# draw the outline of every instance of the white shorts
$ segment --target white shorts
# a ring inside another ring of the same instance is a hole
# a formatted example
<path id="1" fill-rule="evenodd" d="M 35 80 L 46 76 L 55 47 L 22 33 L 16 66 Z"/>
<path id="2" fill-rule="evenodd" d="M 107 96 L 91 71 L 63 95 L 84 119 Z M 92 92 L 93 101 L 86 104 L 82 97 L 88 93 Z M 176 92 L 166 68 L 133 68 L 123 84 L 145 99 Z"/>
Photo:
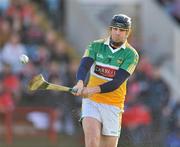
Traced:
<path id="1" fill-rule="evenodd" d="M 122 112 L 118 107 L 110 105 L 99 103 L 97 103 L 87 98 L 86 100 L 85 97 L 82 101 L 82 112 L 81 119 L 83 119 L 85 117 L 91 117 L 97 119 L 102 125 L 102 135 L 112 136 L 116 136 L 118 137 L 120 136 L 121 126 L 121 122 L 123 110 Z"/>

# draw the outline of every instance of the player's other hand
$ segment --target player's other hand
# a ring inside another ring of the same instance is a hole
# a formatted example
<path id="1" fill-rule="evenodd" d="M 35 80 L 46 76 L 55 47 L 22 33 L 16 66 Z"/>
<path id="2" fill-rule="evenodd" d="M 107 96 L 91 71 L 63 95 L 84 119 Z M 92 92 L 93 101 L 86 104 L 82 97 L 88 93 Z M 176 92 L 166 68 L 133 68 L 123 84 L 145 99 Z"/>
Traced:
<path id="1" fill-rule="evenodd" d="M 76 92 L 72 92 L 72 94 L 76 96 L 80 96 L 82 93 L 84 86 L 84 84 L 82 80 L 79 80 L 75 86 L 73 87 L 73 91 L 77 91 Z"/>
<path id="2" fill-rule="evenodd" d="M 90 90 L 88 87 L 84 87 L 81 93 L 81 96 L 85 98 L 87 98 L 91 95 Z"/>
<path id="3" fill-rule="evenodd" d="M 101 90 L 99 86 L 95 86 L 97 87 L 84 87 L 82 92 L 81 95 L 82 97 L 87 98 L 92 95 L 98 93 L 100 93 Z"/>

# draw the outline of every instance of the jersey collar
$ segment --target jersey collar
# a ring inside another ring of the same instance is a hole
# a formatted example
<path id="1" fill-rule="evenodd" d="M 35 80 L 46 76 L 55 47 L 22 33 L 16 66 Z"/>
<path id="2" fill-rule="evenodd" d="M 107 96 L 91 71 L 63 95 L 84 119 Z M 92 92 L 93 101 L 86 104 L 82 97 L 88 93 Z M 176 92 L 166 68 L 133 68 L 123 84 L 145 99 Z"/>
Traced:
<path id="1" fill-rule="evenodd" d="M 106 46 L 107 44 L 111 51 L 112 52 L 114 53 L 120 50 L 122 47 L 122 49 L 126 49 L 126 43 L 127 41 L 124 43 L 119 47 L 115 49 L 114 49 L 109 45 L 110 43 L 110 37 L 108 37 L 104 43 Z"/>

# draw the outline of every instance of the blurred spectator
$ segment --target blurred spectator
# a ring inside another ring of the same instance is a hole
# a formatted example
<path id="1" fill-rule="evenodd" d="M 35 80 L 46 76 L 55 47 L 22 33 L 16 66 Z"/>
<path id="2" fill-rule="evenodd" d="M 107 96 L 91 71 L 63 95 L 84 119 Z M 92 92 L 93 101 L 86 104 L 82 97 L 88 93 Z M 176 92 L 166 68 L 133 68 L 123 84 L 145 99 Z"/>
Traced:
<path id="1" fill-rule="evenodd" d="M 21 10 L 21 15 L 22 19 L 23 27 L 26 27 L 24 28 L 28 27 L 31 22 L 33 18 L 34 15 L 35 17 L 35 14 L 33 5 L 30 0 L 21 0 L 20 4 Z"/>
<path id="2" fill-rule="evenodd" d="M 63 76 L 61 76 L 62 74 L 62 70 L 61 72 L 62 69 L 59 62 L 55 61 L 56 60 L 51 60 L 49 63 L 46 74 L 48 75 L 46 75 L 48 79 L 55 76 L 55 77 L 59 77 L 59 78 Z M 62 80 L 64 79 L 62 79 L 61 82 L 64 82 Z"/>
<path id="3" fill-rule="evenodd" d="M 29 63 L 25 65 L 19 74 L 19 77 L 21 81 L 21 85 L 22 91 L 26 93 L 27 91 L 27 86 L 29 82 L 33 77 L 39 73 L 38 70 L 38 68 L 33 64 L 31 60 L 28 62 Z"/>
<path id="4" fill-rule="evenodd" d="M 151 115 L 149 112 L 148 108 L 144 105 L 140 103 L 136 103 L 131 106 L 131 105 L 127 108 L 125 110 L 123 118 L 123 126 L 133 130 L 134 129 L 138 128 L 140 126 L 150 126 L 152 120 Z"/>
<path id="5" fill-rule="evenodd" d="M 157 144 L 161 146 L 166 132 L 168 119 L 169 114 L 166 114 L 169 100 L 170 96 L 170 90 L 166 82 L 162 79 L 159 66 L 153 67 L 145 56 L 142 57 L 139 64 L 136 70 L 137 70 L 134 76 L 129 80 L 128 85 L 128 92 L 126 98 L 126 102 L 124 115 L 123 120 L 124 128 L 128 136 L 132 136 L 130 143 L 134 146 L 145 146 L 148 144 Z M 152 140 L 150 135 L 158 135 Z M 147 141 L 151 138 L 151 142 Z M 148 131 L 148 134 L 144 133 Z"/>
<path id="6" fill-rule="evenodd" d="M 11 93 L 16 103 L 17 102 L 18 102 L 21 97 L 21 84 L 19 79 L 17 75 L 15 75 L 12 71 L 11 65 L 6 63 L 5 63 L 3 67 L 3 70 L 1 74 L 2 82 L 4 87 L 7 92 Z"/>
<path id="7" fill-rule="evenodd" d="M 129 135 L 130 136 L 132 136 L 131 142 L 133 145 L 133 147 L 137 147 L 142 146 L 144 142 L 147 140 L 150 135 L 150 127 L 152 123 L 152 119 L 150 111 L 148 108 L 148 107 L 141 103 L 136 101 L 136 102 L 129 104 L 128 107 L 125 108 L 125 110 L 122 121 L 122 125 L 125 130 Z M 148 132 L 147 134 L 144 132 Z M 143 139 L 144 141 L 142 141 Z"/>
<path id="8" fill-rule="evenodd" d="M 162 113 L 164 108 L 165 109 L 169 101 L 170 96 L 170 92 L 169 87 L 166 82 L 162 79 L 160 72 L 160 68 L 158 67 L 154 67 L 153 70 L 153 75 L 149 82 L 149 88 L 147 90 L 147 97 L 141 97 L 145 104 L 151 109 L 152 113 L 152 114 L 154 125 L 155 130 L 161 129 L 163 118 L 162 120 L 163 116 Z"/>
<path id="9" fill-rule="evenodd" d="M 14 109 L 14 105 L 13 98 L 11 94 L 11 93 L 6 90 L 5 89 L 5 88 L 2 81 L 0 79 L 0 112 L 4 112 L 2 113 L 13 110 Z"/>
<path id="10" fill-rule="evenodd" d="M 140 82 L 142 78 L 142 80 L 145 79 L 143 80 L 147 79 L 150 79 L 152 77 L 153 71 L 153 66 L 150 62 L 148 58 L 148 56 L 147 58 L 144 54 L 142 58 L 141 56 L 141 61 L 140 59 L 139 63 L 137 67 L 137 71 L 136 76 L 137 80 L 140 80 Z"/>
<path id="11" fill-rule="evenodd" d="M 39 64 L 40 65 L 43 67 L 44 65 L 44 69 L 45 67 L 49 61 L 50 60 L 50 56 L 49 53 L 50 55 L 49 51 L 45 45 L 40 45 L 38 49 L 38 55 L 37 56 Z"/>
<path id="12" fill-rule="evenodd" d="M 157 0 L 158 3 L 163 6 L 168 13 L 170 12 L 172 2 L 174 1 L 172 0 Z"/>
<path id="13" fill-rule="evenodd" d="M 37 8 L 35 3 L 32 3 L 33 0 L 18 0 L 9 2 L 9 7 L 3 8 L 3 16 L 0 15 L 0 30 L 1 34 L 0 39 L 0 75 L 1 79 L 0 92 L 1 88 L 8 93 L 6 97 L 0 105 L 1 111 L 3 107 L 1 104 L 10 104 L 9 97 L 14 99 L 13 107 L 16 101 L 18 105 L 38 107 L 40 106 L 56 108 L 59 113 L 59 122 L 59 126 L 63 125 L 63 131 L 71 136 L 75 132 L 74 119 L 73 121 L 72 111 L 77 108 L 76 99 L 70 94 L 53 91 L 38 91 L 29 93 L 27 90 L 27 85 L 32 78 L 34 76 L 40 73 L 42 73 L 48 81 L 53 83 L 62 85 L 69 84 L 68 86 L 75 85 L 70 83 L 75 82 L 75 74 L 77 66 L 74 67 L 74 63 L 70 64 L 70 57 L 69 53 L 71 53 L 66 43 L 57 31 L 57 29 L 51 28 L 51 24 L 54 23 L 56 28 L 56 25 L 60 23 L 61 11 L 61 1 L 55 1 L 57 0 L 49 1 L 40 1 L 43 3 L 47 3 L 48 10 L 50 15 L 53 15 L 52 19 L 47 19 L 43 16 L 47 14 L 47 10 L 45 13 L 41 13 L 42 9 L 35 9 Z M 29 63 L 23 66 L 19 61 L 19 56 L 22 54 L 27 54 L 30 59 Z M 45 125 L 47 120 L 42 120 Z M 80 101 L 78 101 L 78 106 L 80 105 Z M 68 72 L 68 67 L 71 69 Z M 58 16 L 58 19 L 54 18 Z M 56 127 L 58 128 L 58 124 Z M 1 100 L 1 93 L 0 98 Z"/>
<path id="14" fill-rule="evenodd" d="M 167 138 L 166 137 L 165 147 L 180 147 L 180 128 L 178 128 L 178 129 L 169 134 Z"/>
<path id="15" fill-rule="evenodd" d="M 79 61 L 75 59 L 73 60 L 72 58 L 69 63 L 67 69 L 69 70 L 66 71 L 67 81 L 66 79 L 66 84 L 70 86 L 70 87 L 74 86 L 74 85 L 76 82 L 76 73 L 79 65 Z"/>
<path id="16" fill-rule="evenodd" d="M 172 7 L 171 5 L 172 9 L 171 13 L 174 18 L 175 18 L 178 23 L 180 23 L 180 0 L 173 0 Z"/>
<path id="17" fill-rule="evenodd" d="M 157 0 L 158 4 L 159 3 L 164 7 L 165 11 L 166 12 L 172 16 L 174 19 L 175 17 L 175 19 L 179 24 L 180 22 L 180 1 L 178 0 Z"/>
<path id="18" fill-rule="evenodd" d="M 12 30 L 15 32 L 20 32 L 20 31 L 22 27 L 22 22 L 21 9 L 21 5 L 20 7 L 19 3 L 14 3 L 16 2 L 12 3 L 11 4 L 5 13 L 7 18 L 11 21 Z"/>
<path id="19" fill-rule="evenodd" d="M 140 61 L 137 67 L 135 75 L 130 78 L 128 84 L 128 90 L 126 98 L 126 103 L 130 103 L 136 101 L 137 98 L 140 99 L 140 95 L 144 95 L 143 96 L 145 99 L 147 96 L 147 92 L 150 85 L 150 81 L 153 75 L 153 69 L 152 64 L 151 64 L 146 56 L 143 56 Z"/>
<path id="20" fill-rule="evenodd" d="M 9 63 L 11 65 L 12 69 L 12 70 L 14 73 L 18 73 L 22 70 L 23 66 L 19 61 L 19 59 L 20 55 L 25 54 L 26 54 L 26 49 L 24 45 L 20 42 L 20 37 L 18 33 L 12 33 L 10 39 L 5 45 L 2 50 L 1 55 L 2 53 L 2 61 L 6 63 Z"/>
<path id="21" fill-rule="evenodd" d="M 79 124 L 80 112 L 81 106 L 81 102 L 82 98 L 78 97 L 75 98 L 72 94 L 68 93 L 66 93 L 66 105 L 69 107 L 66 107 L 66 113 L 68 113 L 68 118 L 73 122 L 71 122 L 73 126 L 74 127 L 70 129 L 72 129 L 70 133 L 69 131 L 69 134 L 73 134 L 75 130 L 73 129 L 76 129 L 75 126 L 77 127 Z M 76 82 L 76 73 L 79 66 L 79 61 L 74 59 L 73 61 L 72 59 L 68 65 L 67 69 L 69 69 L 66 72 L 66 79 L 67 77 L 65 85 L 68 85 L 69 87 L 73 87 Z M 68 119 L 67 120 L 68 122 Z"/>
<path id="22" fill-rule="evenodd" d="M 168 134 L 166 139 L 165 140 L 165 147 L 179 147 L 180 145 L 180 102 L 178 103 L 177 103 L 173 109 L 172 113 L 171 114 L 170 125 L 170 129 L 169 134 Z"/>
<path id="23" fill-rule="evenodd" d="M 10 0 L 0 0 L 0 16 L 3 15 L 3 14 L 8 8 L 10 4 Z"/>
<path id="24" fill-rule="evenodd" d="M 9 39 L 11 35 L 11 26 L 9 21 L 7 20 L 9 19 L 4 19 L 0 20 L 0 33 L 1 31 L 0 40 L 0 51 L 1 51 L 4 45 Z"/>
<path id="25" fill-rule="evenodd" d="M 169 119 L 170 130 L 173 131 L 174 131 L 178 128 L 180 127 L 180 102 L 176 103 L 172 110 L 171 115 L 171 119 Z"/>
<path id="26" fill-rule="evenodd" d="M 70 60 L 70 59 L 67 46 L 65 42 L 61 40 L 60 39 L 57 43 L 56 41 L 55 48 L 52 49 L 51 55 L 51 59 L 61 63 L 62 64 L 68 64 Z"/>
<path id="27" fill-rule="evenodd" d="M 62 6 L 61 8 L 62 3 L 60 2 L 63 0 L 45 0 L 46 4 L 46 7 L 48 11 L 49 17 L 53 22 L 54 24 L 54 26 L 57 30 L 58 28 L 61 20 L 62 14 L 61 15 L 62 11 L 61 10 Z"/>
<path id="28" fill-rule="evenodd" d="M 52 50 L 56 50 L 54 49 L 55 47 L 55 45 L 58 40 L 57 39 L 57 34 L 54 32 L 56 31 L 54 31 L 50 29 L 49 31 L 48 29 L 45 35 L 45 44 L 50 51 Z"/>
<path id="29" fill-rule="evenodd" d="M 35 45 L 29 44 L 31 45 L 26 45 L 27 50 L 27 54 L 29 57 L 32 63 L 35 64 L 36 68 L 38 67 L 39 72 L 42 71 L 43 67 L 44 69 L 48 68 L 46 67 L 50 59 L 50 53 L 46 46 L 47 45 L 41 44 Z"/>
<path id="30" fill-rule="evenodd" d="M 60 126 L 59 131 L 62 132 L 66 133 L 68 135 L 73 135 L 75 132 L 75 128 L 72 116 L 72 113 L 71 113 L 73 106 L 74 108 L 73 101 L 75 100 L 71 98 L 73 97 L 69 95 L 71 94 L 66 93 L 62 93 L 55 91 L 51 91 L 51 95 L 52 95 L 54 99 L 56 96 L 56 100 L 53 101 L 58 104 L 57 107 L 60 111 L 61 109 L 61 114 L 59 122 L 61 124 L 59 124 Z M 61 82 L 64 82 L 64 79 L 60 78 L 61 77 L 54 75 L 52 75 L 50 76 L 48 81 L 50 81 L 52 83 L 56 84 L 65 85 Z"/>
<path id="31" fill-rule="evenodd" d="M 34 15 L 32 18 L 30 23 L 28 24 L 30 25 L 27 25 L 24 31 L 24 36 L 26 36 L 23 40 L 26 44 L 30 44 L 34 45 L 43 43 L 44 39 L 44 31 L 41 26 L 40 24 L 41 20 L 41 17 L 38 15 Z"/>

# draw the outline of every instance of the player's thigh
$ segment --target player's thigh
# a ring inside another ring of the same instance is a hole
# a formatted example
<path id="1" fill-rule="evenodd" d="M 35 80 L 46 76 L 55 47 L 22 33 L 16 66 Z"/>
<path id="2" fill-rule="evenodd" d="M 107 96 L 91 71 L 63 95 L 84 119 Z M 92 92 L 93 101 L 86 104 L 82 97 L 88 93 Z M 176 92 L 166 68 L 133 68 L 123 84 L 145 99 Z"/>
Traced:
<path id="1" fill-rule="evenodd" d="M 119 137 L 113 136 L 108 136 L 102 135 L 100 139 L 100 147 L 117 147 L 118 143 Z"/>
<path id="2" fill-rule="evenodd" d="M 106 136 L 119 137 L 120 135 L 121 128 L 121 124 L 122 112 L 120 108 L 114 106 L 103 104 L 102 103 L 99 107 L 100 112 L 102 121 L 102 135 Z"/>
<path id="3" fill-rule="evenodd" d="M 101 121 L 100 114 L 97 107 L 97 104 L 88 99 L 83 99 L 82 104 L 82 110 L 81 119 L 83 126 L 83 128 L 84 132 L 89 134 L 89 132 L 94 132 L 94 130 L 98 130 L 97 131 L 98 134 L 100 130 L 101 132 Z"/>
<path id="4" fill-rule="evenodd" d="M 83 129 L 85 137 L 85 141 L 86 143 L 89 142 L 96 142 L 98 144 L 100 143 L 101 131 L 101 124 L 97 119 L 90 117 L 84 117 L 82 121 Z"/>
<path id="5" fill-rule="evenodd" d="M 99 111 L 97 106 L 98 104 L 88 99 L 83 99 L 82 104 L 82 110 L 81 119 L 85 136 L 85 140 L 86 146 L 90 147 L 93 146 L 97 146 L 99 147 L 101 131 L 101 119 Z"/>

